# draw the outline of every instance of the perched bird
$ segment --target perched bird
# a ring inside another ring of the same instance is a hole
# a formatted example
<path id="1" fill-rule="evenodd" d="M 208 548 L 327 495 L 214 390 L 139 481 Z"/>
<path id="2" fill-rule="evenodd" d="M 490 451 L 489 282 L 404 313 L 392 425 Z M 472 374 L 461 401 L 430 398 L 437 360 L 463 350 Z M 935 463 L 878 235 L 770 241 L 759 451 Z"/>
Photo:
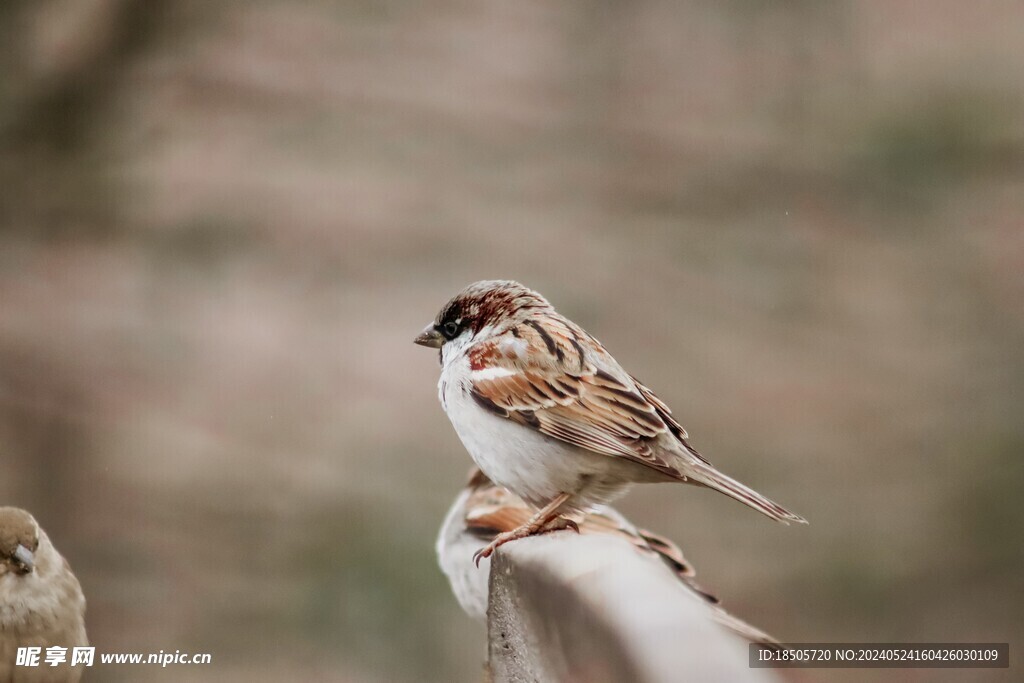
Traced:
<path id="1" fill-rule="evenodd" d="M 488 571 L 481 571 L 472 564 L 471 553 L 484 546 L 498 534 L 517 528 L 530 519 L 533 511 L 527 504 L 504 488 L 494 484 L 478 469 L 474 469 L 467 485 L 455 500 L 447 515 L 439 533 L 436 546 L 440 567 L 447 577 L 455 597 L 464 611 L 474 619 L 484 620 L 488 602 Z M 698 586 L 694 580 L 695 572 L 678 547 L 665 538 L 634 526 L 613 508 L 608 507 L 589 515 L 578 524 L 580 534 L 599 534 L 613 536 L 629 542 L 639 553 L 662 560 L 685 587 L 706 604 L 714 620 L 750 642 L 777 647 L 778 641 L 762 631 L 733 616 L 719 606 L 719 600 Z"/>
<path id="2" fill-rule="evenodd" d="M 84 623 L 85 600 L 79 583 L 65 559 L 60 555 L 32 516 L 20 508 L 0 507 L 0 683 L 77 683 L 82 675 L 83 665 L 71 666 L 74 647 L 88 646 Z M 40 647 L 38 666 L 17 666 L 17 650 L 26 647 Z M 51 666 L 44 661 L 48 647 L 66 648 L 65 661 L 57 666 Z"/>
<path id="3" fill-rule="evenodd" d="M 625 371 L 595 338 L 559 313 L 538 293 L 514 281 L 482 281 L 470 285 L 453 297 L 414 341 L 421 345 L 440 349 L 441 367 L 439 398 L 458 435 L 480 469 L 494 482 L 505 487 L 538 511 L 518 528 L 500 534 L 476 555 L 479 562 L 505 542 L 566 526 L 564 516 L 586 513 L 621 496 L 632 482 L 683 482 L 715 489 L 778 521 L 806 523 L 804 519 L 714 468 L 687 440 L 687 434 L 666 405 L 653 392 Z"/>

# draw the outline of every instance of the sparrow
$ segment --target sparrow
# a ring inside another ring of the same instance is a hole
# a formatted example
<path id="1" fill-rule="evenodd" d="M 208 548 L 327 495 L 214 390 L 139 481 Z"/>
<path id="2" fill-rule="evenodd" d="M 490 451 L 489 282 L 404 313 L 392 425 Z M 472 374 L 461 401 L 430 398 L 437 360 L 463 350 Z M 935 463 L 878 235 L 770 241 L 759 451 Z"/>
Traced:
<path id="1" fill-rule="evenodd" d="M 506 489 L 495 484 L 475 467 L 467 484 L 454 501 L 441 527 L 436 544 L 439 565 L 449 581 L 452 591 L 463 610 L 473 619 L 484 620 L 487 608 L 489 571 L 477 571 L 471 561 L 471 551 L 486 545 L 498 534 L 515 529 L 530 519 L 533 513 L 531 507 Z M 590 514 L 578 523 L 578 533 L 605 535 L 623 539 L 631 545 L 636 552 L 662 561 L 684 587 L 700 599 L 710 610 L 714 620 L 750 642 L 773 646 L 780 644 L 771 636 L 730 614 L 720 606 L 719 600 L 696 583 L 694 569 L 677 546 L 668 539 L 635 526 L 613 508 L 605 507 L 601 511 Z"/>
<path id="2" fill-rule="evenodd" d="M 477 563 L 506 542 L 565 527 L 565 516 L 583 515 L 618 498 L 634 483 L 679 482 L 713 488 L 780 522 L 807 521 L 716 469 L 689 443 L 687 433 L 655 393 L 623 369 L 598 340 L 561 314 L 540 294 L 514 281 L 479 281 L 468 286 L 449 300 L 413 342 L 440 350 L 439 399 L 456 432 L 478 467 L 491 479 L 528 503 L 537 512 L 521 526 L 498 535 L 475 555 Z"/>
<path id="3" fill-rule="evenodd" d="M 73 648 L 88 646 L 84 621 L 86 603 L 79 583 L 67 562 L 58 552 L 31 514 L 16 507 L 0 507 L 0 683 L 77 683 L 81 677 L 84 665 L 71 666 Z M 23 647 L 41 647 L 38 666 L 17 666 L 17 650 Z M 64 662 L 55 667 L 45 662 L 47 647 L 67 648 Z"/>

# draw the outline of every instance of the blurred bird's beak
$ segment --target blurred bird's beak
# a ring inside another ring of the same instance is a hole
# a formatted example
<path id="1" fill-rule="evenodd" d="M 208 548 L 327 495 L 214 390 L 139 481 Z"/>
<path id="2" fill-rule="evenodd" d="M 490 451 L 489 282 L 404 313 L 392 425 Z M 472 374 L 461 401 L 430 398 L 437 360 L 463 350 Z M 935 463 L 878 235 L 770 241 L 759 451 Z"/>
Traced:
<path id="1" fill-rule="evenodd" d="M 433 348 L 440 348 L 444 343 L 444 337 L 434 328 L 433 324 L 429 324 L 414 340 L 415 344 Z"/>
<path id="2" fill-rule="evenodd" d="M 15 559 L 17 568 L 19 573 L 24 574 L 30 573 L 34 568 L 34 556 L 31 550 L 20 544 L 16 548 L 13 557 Z"/>

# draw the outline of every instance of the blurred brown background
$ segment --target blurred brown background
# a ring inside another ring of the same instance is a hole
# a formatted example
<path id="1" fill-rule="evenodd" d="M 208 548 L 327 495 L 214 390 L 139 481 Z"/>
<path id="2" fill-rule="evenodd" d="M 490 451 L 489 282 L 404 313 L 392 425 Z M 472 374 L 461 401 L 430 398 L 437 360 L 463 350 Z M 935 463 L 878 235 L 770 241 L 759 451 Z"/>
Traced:
<path id="1" fill-rule="evenodd" d="M 1024 646 L 1024 458 L 1024 6 L 1020 2 L 660 1 L 631 2 L 173 2 L 157 0 L 26 1 L 0 3 L 0 501 L 32 510 L 76 569 L 89 599 L 89 635 L 100 651 L 211 651 L 212 666 L 94 668 L 89 681 L 472 680 L 483 657 L 483 630 L 460 613 L 433 561 L 434 532 L 471 463 L 436 401 L 437 357 L 410 341 L 452 293 L 475 278 L 512 277 L 542 291 L 671 404 L 700 447 L 718 466 L 812 520 L 808 529 L 777 526 L 719 495 L 678 487 L 639 488 L 620 506 L 633 520 L 676 539 L 729 608 L 778 637 L 796 641 L 1005 641 Z M 1012 680 L 1015 672 L 805 671 L 793 680 Z"/>

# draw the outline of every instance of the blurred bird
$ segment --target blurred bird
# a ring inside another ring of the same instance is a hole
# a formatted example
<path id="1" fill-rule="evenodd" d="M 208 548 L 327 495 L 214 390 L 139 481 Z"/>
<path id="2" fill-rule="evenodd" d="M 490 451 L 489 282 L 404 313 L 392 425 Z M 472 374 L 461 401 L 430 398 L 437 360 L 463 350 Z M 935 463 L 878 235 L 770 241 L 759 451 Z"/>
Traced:
<path id="1" fill-rule="evenodd" d="M 85 600 L 80 585 L 67 562 L 57 551 L 31 514 L 19 508 L 0 506 L 0 683 L 77 683 L 82 675 L 83 665 L 71 666 L 73 648 L 88 645 L 84 624 Z M 17 650 L 23 647 L 41 647 L 39 666 L 16 666 Z M 66 661 L 55 667 L 45 663 L 46 649 L 52 646 L 66 648 Z"/>
<path id="2" fill-rule="evenodd" d="M 538 293 L 512 281 L 483 281 L 471 284 L 451 299 L 414 341 L 440 350 L 442 369 L 439 382 L 439 398 L 458 435 L 478 466 L 494 481 L 526 501 L 538 512 L 519 526 L 499 534 L 476 554 L 478 563 L 505 542 L 564 527 L 564 514 L 586 513 L 621 496 L 633 482 L 683 482 L 715 489 L 778 521 L 806 523 L 804 519 L 714 468 L 687 440 L 687 434 L 666 405 L 653 392 L 626 372 L 596 339 L 559 313 Z"/>
<path id="3" fill-rule="evenodd" d="M 472 618 L 481 620 L 485 618 L 488 600 L 488 571 L 482 571 L 473 564 L 471 552 L 488 544 L 497 534 L 517 528 L 529 519 L 534 512 L 526 503 L 502 487 L 495 485 L 477 468 L 471 472 L 469 482 L 450 508 L 437 538 L 436 547 L 440 567 L 447 577 L 453 592 L 462 609 Z M 696 584 L 694 570 L 677 546 L 667 539 L 634 526 L 616 510 L 606 506 L 602 511 L 590 514 L 577 524 L 580 534 L 601 534 L 620 538 L 630 543 L 637 552 L 661 560 L 676 576 L 682 585 L 708 606 L 714 620 L 750 642 L 778 646 L 778 641 L 762 631 L 733 616 L 720 607 L 718 599 Z"/>

